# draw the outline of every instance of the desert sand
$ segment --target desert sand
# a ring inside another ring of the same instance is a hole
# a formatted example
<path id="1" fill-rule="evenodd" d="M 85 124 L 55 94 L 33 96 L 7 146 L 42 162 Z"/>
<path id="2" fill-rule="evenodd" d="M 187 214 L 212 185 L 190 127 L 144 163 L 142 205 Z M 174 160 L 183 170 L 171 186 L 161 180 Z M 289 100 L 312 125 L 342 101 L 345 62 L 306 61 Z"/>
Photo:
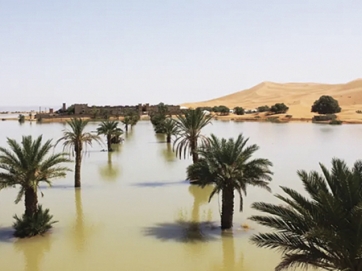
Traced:
<path id="1" fill-rule="evenodd" d="M 245 109 L 254 109 L 260 106 L 266 105 L 270 106 L 276 103 L 285 103 L 289 108 L 287 114 L 292 116 L 291 120 L 311 120 L 315 114 L 310 112 L 312 104 L 322 95 L 330 95 L 338 101 L 342 111 L 336 115 L 341 121 L 352 123 L 358 123 L 362 122 L 362 115 L 355 112 L 362 109 L 362 79 L 358 79 L 344 84 L 330 84 L 308 83 L 284 83 L 264 82 L 249 89 L 243 90 L 232 94 L 208 101 L 188 103 L 182 104 L 182 106 L 194 108 L 204 106 L 213 106 L 224 105 L 233 108 L 237 106 L 241 106 Z M 249 119 L 254 118 L 249 114 L 241 116 L 237 116 L 233 115 L 221 118 Z"/>

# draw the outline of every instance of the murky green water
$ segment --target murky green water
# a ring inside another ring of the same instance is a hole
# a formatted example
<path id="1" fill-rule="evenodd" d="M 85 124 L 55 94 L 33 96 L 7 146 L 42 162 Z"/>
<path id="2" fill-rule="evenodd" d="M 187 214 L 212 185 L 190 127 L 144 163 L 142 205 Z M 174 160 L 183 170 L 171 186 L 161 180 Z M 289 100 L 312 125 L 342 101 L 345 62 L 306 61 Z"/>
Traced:
<path id="1" fill-rule="evenodd" d="M 257 248 L 248 241 L 251 234 L 265 230 L 246 219 L 256 212 L 250 209 L 250 204 L 255 201 L 275 201 L 271 193 L 251 187 L 245 200 L 243 213 L 234 213 L 234 233 L 223 236 L 219 229 L 219 205 L 217 196 L 207 204 L 210 188 L 200 189 L 185 182 L 185 169 L 192 160 L 177 160 L 163 137 L 154 135 L 151 124 L 144 120 L 125 136 L 125 141 L 114 153 L 100 152 L 105 146 L 96 146 L 87 150 L 82 167 L 82 191 L 73 191 L 73 172 L 66 179 L 56 180 L 52 188 L 42 187 L 44 197 L 39 199 L 41 204 L 50 210 L 58 222 L 51 233 L 43 237 L 21 240 L 11 238 L 12 215 L 23 213 L 24 208 L 22 203 L 14 205 L 17 189 L 0 190 L 0 270 L 54 271 L 75 270 L 97 271 L 101 270 L 198 271 L 208 270 L 271 271 L 280 259 L 280 255 L 271 251 Z M 304 123 L 292 123 L 286 124 L 215 122 L 204 131 L 225 137 L 234 137 L 242 132 L 250 138 L 250 143 L 256 143 L 262 148 L 257 152 L 258 156 L 269 158 L 274 164 L 274 179 L 271 185 L 274 193 L 279 193 L 279 184 L 299 189 L 301 185 L 296 175 L 296 169 L 318 169 L 318 161 L 329 165 L 332 157 L 344 158 L 350 164 L 362 156 L 362 125 L 327 126 Z M 21 125 L 15 121 L 0 122 L 0 146 L 6 146 L 6 137 L 21 139 L 22 135 L 43 135 L 45 139 L 60 137 L 65 124 L 47 124 L 25 123 Z M 98 124 L 92 123 L 88 130 L 95 130 Z M 251 229 L 243 230 L 241 224 L 247 224 Z"/>

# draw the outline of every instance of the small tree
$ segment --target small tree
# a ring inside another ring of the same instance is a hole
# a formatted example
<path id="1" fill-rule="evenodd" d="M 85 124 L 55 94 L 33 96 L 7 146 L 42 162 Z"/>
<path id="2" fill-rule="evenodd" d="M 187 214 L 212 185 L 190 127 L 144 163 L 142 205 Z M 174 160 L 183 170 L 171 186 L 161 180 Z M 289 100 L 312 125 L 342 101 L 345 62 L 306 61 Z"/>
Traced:
<path id="1" fill-rule="evenodd" d="M 230 111 L 231 110 L 227 107 L 223 105 L 219 105 L 221 106 L 214 106 L 212 109 L 213 112 L 218 113 L 221 115 L 228 115 Z"/>
<path id="2" fill-rule="evenodd" d="M 245 111 L 244 108 L 240 107 L 235 107 L 234 109 L 234 113 L 237 115 L 244 115 Z"/>
<path id="3" fill-rule="evenodd" d="M 270 111 L 276 114 L 280 114 L 285 113 L 288 111 L 289 107 L 288 107 L 283 103 L 276 103 L 275 105 L 271 106 Z"/>
<path id="4" fill-rule="evenodd" d="M 330 96 L 324 95 L 319 98 L 319 99 L 315 101 L 311 108 L 311 112 L 315 112 L 319 114 L 330 114 L 339 113 L 341 110 L 337 100 Z"/>
<path id="5" fill-rule="evenodd" d="M 163 124 L 167 117 L 168 111 L 168 106 L 163 103 L 159 103 L 157 107 L 157 111 L 156 112 L 152 112 L 150 120 L 153 125 L 155 133 L 165 133 L 165 131 L 163 128 Z"/>
<path id="6" fill-rule="evenodd" d="M 226 106 L 223 105 L 219 106 L 219 111 L 220 115 L 229 115 L 230 111 L 230 109 Z"/>
<path id="7" fill-rule="evenodd" d="M 270 111 L 270 107 L 266 105 L 265 106 L 261 106 L 257 108 L 258 112 L 266 112 Z"/>
<path id="8" fill-rule="evenodd" d="M 19 123 L 24 123 L 25 119 L 25 116 L 21 114 L 18 116 L 18 119 Z"/>

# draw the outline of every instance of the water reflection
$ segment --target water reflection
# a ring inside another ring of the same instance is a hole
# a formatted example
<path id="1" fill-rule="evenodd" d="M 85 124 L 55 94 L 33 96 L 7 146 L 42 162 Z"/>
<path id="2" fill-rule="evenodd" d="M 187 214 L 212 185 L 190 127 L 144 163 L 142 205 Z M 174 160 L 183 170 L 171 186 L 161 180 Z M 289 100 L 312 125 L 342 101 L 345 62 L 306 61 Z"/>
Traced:
<path id="1" fill-rule="evenodd" d="M 131 129 L 127 131 L 124 133 L 124 136 L 125 140 L 129 141 L 132 140 L 134 132 L 133 133 L 133 129 Z"/>
<path id="2" fill-rule="evenodd" d="M 160 143 L 166 143 L 166 134 L 163 134 L 155 133 L 155 137 L 157 142 Z"/>
<path id="3" fill-rule="evenodd" d="M 75 246 L 78 252 L 79 251 L 83 251 L 85 247 L 85 239 L 86 237 L 84 223 L 84 217 L 82 205 L 81 190 L 82 189 L 75 189 L 75 197 L 76 217 L 75 224 L 73 232 L 74 236 L 73 238 Z"/>
<path id="4" fill-rule="evenodd" d="M 14 249 L 18 252 L 22 252 L 24 256 L 25 262 L 24 260 L 25 266 L 23 270 L 28 271 L 41 271 L 40 266 L 46 252 L 50 251 L 51 245 L 51 238 L 49 234 L 42 236 L 34 237 L 30 239 L 23 239 L 19 240 L 14 243 Z"/>
<path id="5" fill-rule="evenodd" d="M 162 155 L 167 162 L 173 162 L 177 160 L 176 154 L 174 153 L 172 148 L 171 143 L 167 143 L 165 148 L 164 149 L 163 147 L 161 151 Z"/>
<path id="6" fill-rule="evenodd" d="M 107 164 L 100 167 L 99 170 L 102 179 L 113 181 L 117 180 L 120 174 L 120 170 L 118 165 L 114 166 L 112 163 L 112 158 L 113 152 L 108 152 L 108 155 Z"/>
<path id="7" fill-rule="evenodd" d="M 190 185 L 188 190 L 191 195 L 192 195 L 194 199 L 193 204 L 191 219 L 195 222 L 199 222 L 200 220 L 200 209 L 201 205 L 208 203 L 210 195 L 213 190 L 213 186 L 211 185 L 206 186 L 202 188 L 196 185 Z"/>
<path id="8" fill-rule="evenodd" d="M 244 268 L 244 258 L 242 254 L 240 256 L 238 260 L 237 259 L 235 251 L 235 247 L 234 240 L 235 237 L 232 231 L 228 232 L 224 232 L 223 231 L 221 240 L 222 248 L 222 256 L 223 254 L 222 262 L 221 264 L 217 264 L 211 269 L 214 271 L 238 271 L 242 270 L 244 271 L 248 270 Z"/>

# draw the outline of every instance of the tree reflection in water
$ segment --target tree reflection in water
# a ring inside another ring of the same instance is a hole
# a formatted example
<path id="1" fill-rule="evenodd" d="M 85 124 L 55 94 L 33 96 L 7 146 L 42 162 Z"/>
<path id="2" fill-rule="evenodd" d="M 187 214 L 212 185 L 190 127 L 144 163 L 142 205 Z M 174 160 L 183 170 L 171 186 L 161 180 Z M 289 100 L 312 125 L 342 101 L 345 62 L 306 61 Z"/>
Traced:
<path id="1" fill-rule="evenodd" d="M 50 250 L 51 246 L 51 238 L 50 233 L 43 236 L 39 236 L 28 239 L 21 239 L 17 240 L 14 244 L 14 249 L 23 253 L 25 260 L 25 264 L 24 271 L 37 271 L 41 270 L 40 267 L 42 261 L 45 254 Z"/>
<path id="2" fill-rule="evenodd" d="M 71 230 L 72 237 L 71 239 L 73 242 L 77 251 L 82 252 L 86 249 L 88 245 L 87 244 L 91 239 L 90 237 L 95 234 L 96 231 L 99 230 L 99 225 L 92 225 L 88 222 L 87 224 L 87 220 L 84 214 L 82 198 L 82 191 L 85 188 L 81 189 L 75 189 L 75 199 L 76 217 L 74 227 L 72 227 L 72 232 Z"/>
<path id="3" fill-rule="evenodd" d="M 176 154 L 175 153 L 172 148 L 172 145 L 169 143 L 167 143 L 165 148 L 162 148 L 161 153 L 162 151 L 162 155 L 167 162 L 173 162 L 177 160 Z"/>
<path id="4" fill-rule="evenodd" d="M 75 189 L 75 197 L 76 215 L 76 219 L 73 234 L 74 232 L 74 241 L 77 251 L 83 251 L 85 247 L 85 239 L 84 218 L 82 203 L 81 193 L 81 189 Z"/>
<path id="5" fill-rule="evenodd" d="M 99 168 L 99 171 L 102 178 L 103 179 L 111 181 L 116 181 L 120 174 L 120 170 L 118 165 L 114 166 L 112 163 L 112 158 L 113 152 L 108 152 L 108 156 L 107 165 L 104 165 Z"/>

